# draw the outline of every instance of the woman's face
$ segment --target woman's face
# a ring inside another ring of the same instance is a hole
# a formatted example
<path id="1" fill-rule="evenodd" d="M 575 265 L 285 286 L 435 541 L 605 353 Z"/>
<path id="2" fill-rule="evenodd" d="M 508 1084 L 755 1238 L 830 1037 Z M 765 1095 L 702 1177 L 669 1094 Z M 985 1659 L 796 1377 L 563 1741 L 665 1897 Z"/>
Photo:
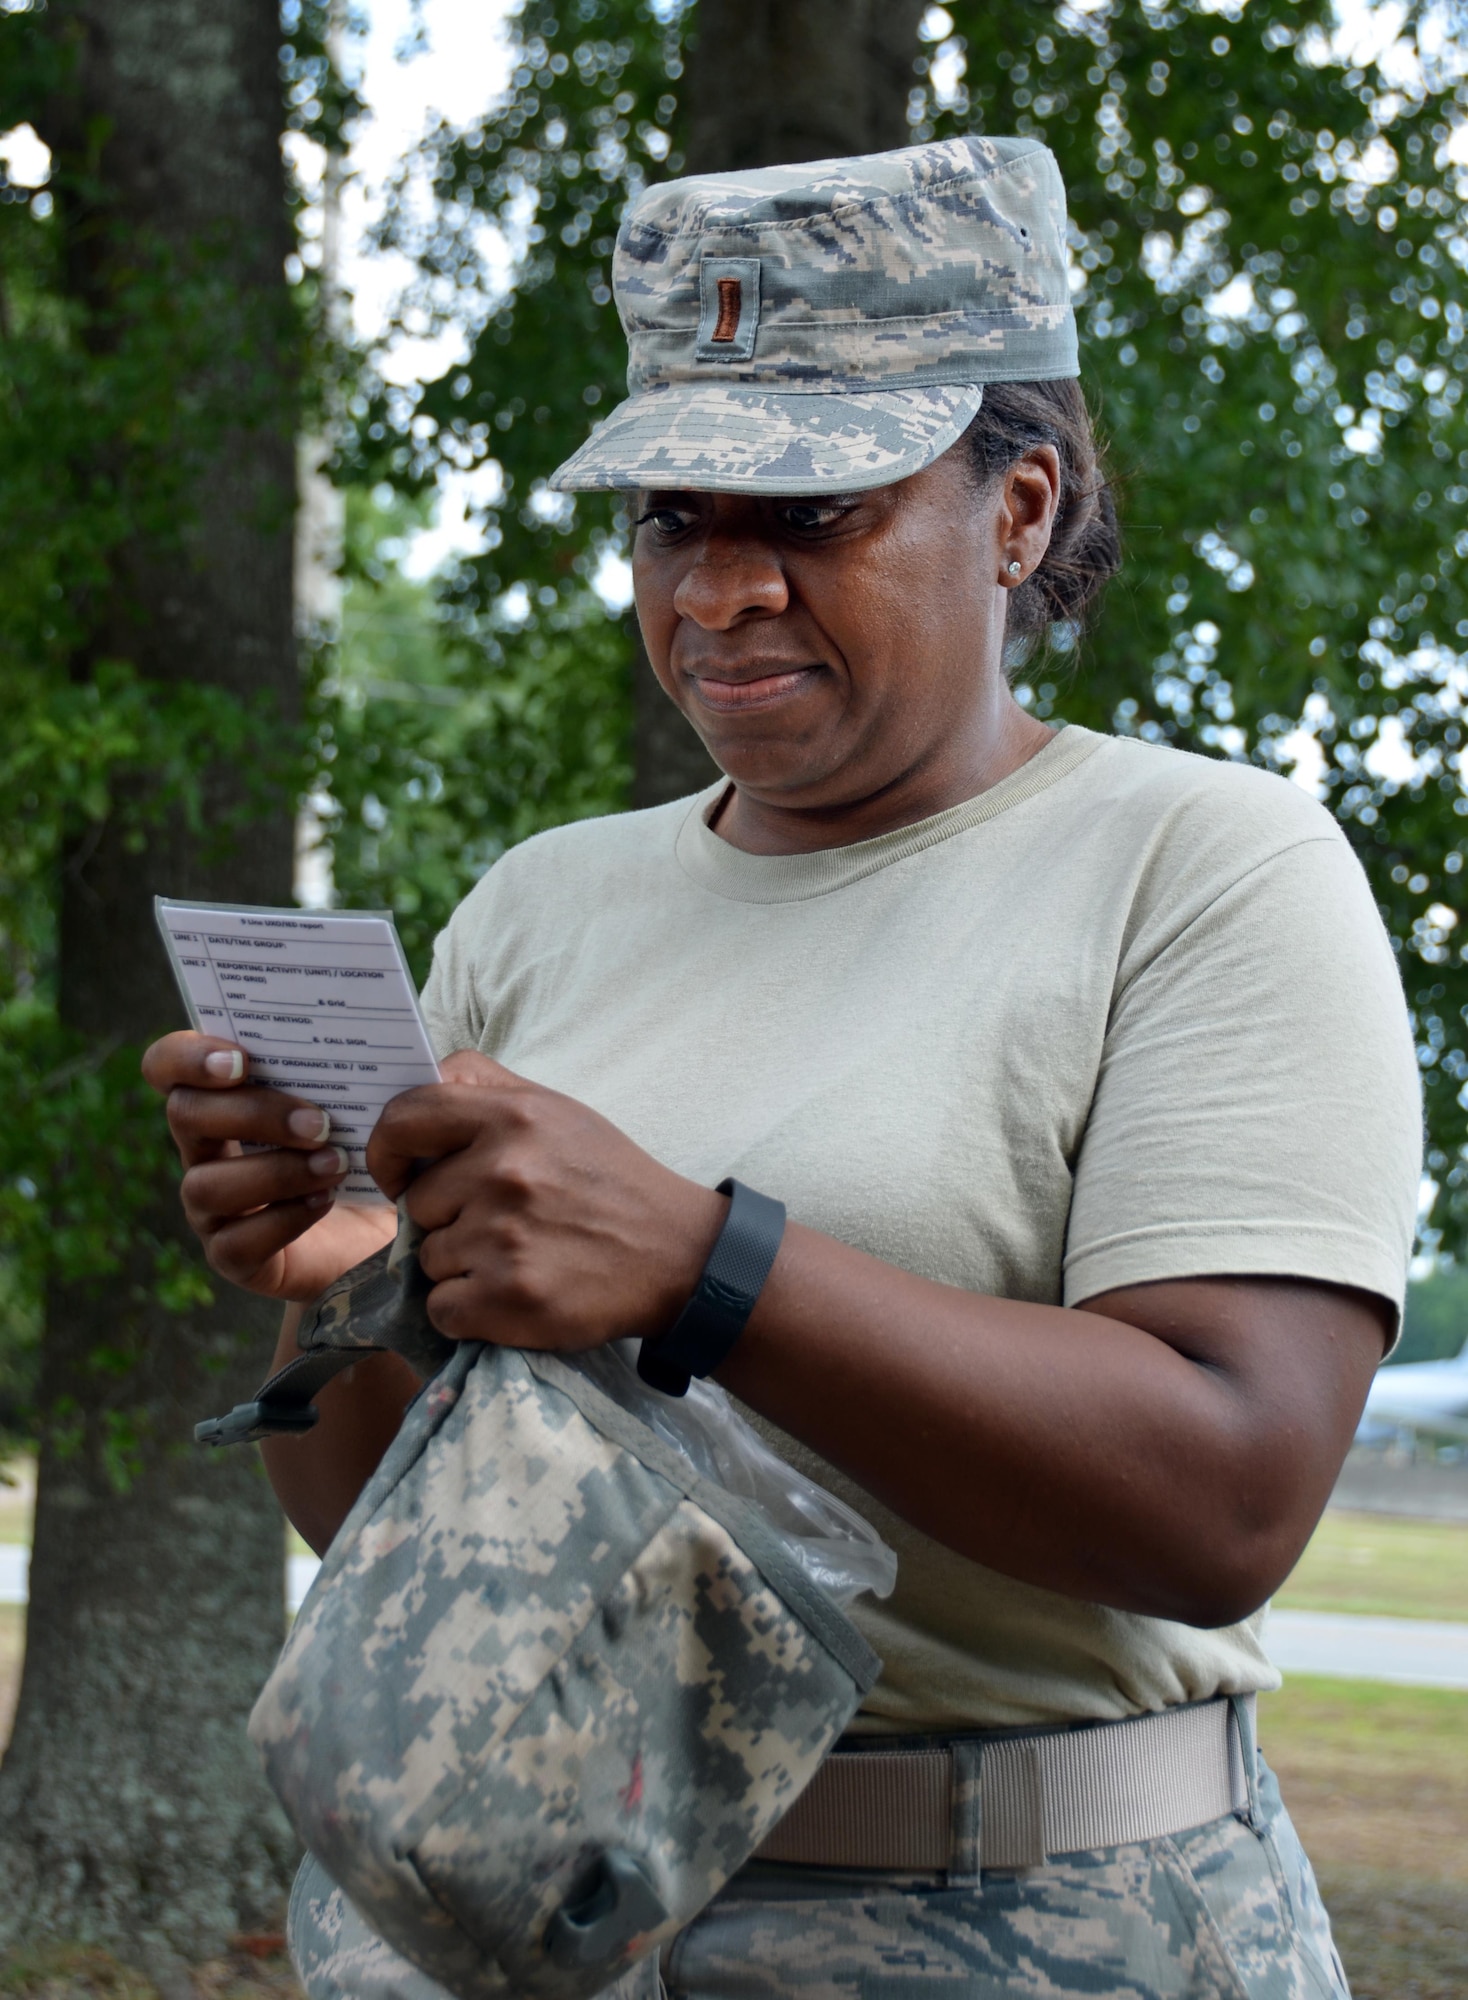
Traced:
<path id="1" fill-rule="evenodd" d="M 873 797 L 922 769 L 979 751 L 1014 706 L 1001 672 L 1008 564 L 1017 557 L 1027 577 L 1047 545 L 1060 478 L 1055 453 L 1043 447 L 983 492 L 976 491 L 960 445 L 908 479 L 851 495 L 770 498 L 660 490 L 639 494 L 633 565 L 637 610 L 656 677 L 743 793 L 773 806 L 819 809 Z"/>

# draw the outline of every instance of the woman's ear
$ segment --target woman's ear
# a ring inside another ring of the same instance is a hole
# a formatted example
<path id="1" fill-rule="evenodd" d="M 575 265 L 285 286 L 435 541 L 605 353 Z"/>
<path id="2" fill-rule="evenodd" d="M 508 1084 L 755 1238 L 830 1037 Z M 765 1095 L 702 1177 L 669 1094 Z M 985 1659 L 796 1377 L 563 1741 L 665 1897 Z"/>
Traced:
<path id="1" fill-rule="evenodd" d="M 996 520 L 1000 558 L 1000 581 L 1011 587 L 1028 577 L 1042 560 L 1050 542 L 1059 505 L 1062 474 L 1057 450 L 1049 444 L 1037 445 L 1008 468 L 1004 476 Z"/>

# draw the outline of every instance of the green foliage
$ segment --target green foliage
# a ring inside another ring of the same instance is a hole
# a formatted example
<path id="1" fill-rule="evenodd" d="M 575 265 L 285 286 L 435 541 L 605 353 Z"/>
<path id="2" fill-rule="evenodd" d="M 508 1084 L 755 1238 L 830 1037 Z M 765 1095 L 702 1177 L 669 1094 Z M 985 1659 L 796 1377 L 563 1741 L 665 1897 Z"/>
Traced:
<path id="1" fill-rule="evenodd" d="M 53 1275 L 85 1280 L 107 1279 L 122 1270 L 137 1247 L 138 1217 L 125 1211 L 120 1190 L 134 1185 L 153 1190 L 172 1173 L 172 1152 L 155 1096 L 139 1079 L 137 1049 L 119 1042 L 86 1048 L 60 1027 L 43 997 L 13 1001 L 0 1017 L 0 1087 L 8 1113 L 0 1128 L 0 1237 L 18 1285 L 33 1297 Z M 171 1257 L 165 1260 L 164 1280 L 176 1291 L 183 1281 Z"/>
<path id="2" fill-rule="evenodd" d="M 364 474 L 420 487 L 440 468 L 496 460 L 504 475 L 504 497 L 491 511 L 487 554 L 462 570 L 450 601 L 465 622 L 484 613 L 507 582 L 527 581 L 562 598 L 583 592 L 609 533 L 620 542 L 621 529 L 610 499 L 547 495 L 544 479 L 583 439 L 591 419 L 623 396 L 627 354 L 610 293 L 610 256 L 623 208 L 648 180 L 681 165 L 669 137 L 681 67 L 676 7 L 642 0 L 575 0 L 567 7 L 528 0 L 516 18 L 521 57 L 508 96 L 483 121 L 461 132 L 442 125 L 427 141 L 437 200 L 425 229 L 404 208 L 390 210 L 381 241 L 415 255 L 422 279 L 405 305 L 424 329 L 456 324 L 470 337 L 467 359 L 438 380 L 400 390 L 363 381 L 353 404 L 353 465 Z M 482 259 L 482 229 L 488 220 L 518 252 L 512 295 L 499 298 Z"/>
<path id="3" fill-rule="evenodd" d="M 589 418 L 621 396 L 626 352 L 610 299 L 609 257 L 623 206 L 649 175 L 672 165 L 666 126 L 677 107 L 671 87 L 681 69 L 674 8 L 633 0 L 578 0 L 558 22 L 549 5 L 527 5 L 518 22 L 523 57 L 507 100 L 469 131 L 442 126 L 428 143 L 438 198 L 425 232 L 402 204 L 390 209 L 381 240 L 416 256 L 422 281 L 402 309 L 418 330 L 460 324 L 469 334 L 467 359 L 438 381 L 398 388 L 354 362 L 336 470 L 343 482 L 423 496 L 440 470 L 498 463 L 502 493 L 486 511 L 484 554 L 453 566 L 433 589 L 437 641 L 405 676 L 420 687 L 384 692 L 371 664 L 403 612 L 402 584 L 384 578 L 375 601 L 363 592 L 368 573 L 348 539 L 348 588 L 339 657 L 328 673 L 322 723 L 339 897 L 388 903 L 398 911 L 416 968 L 456 900 L 503 848 L 550 824 L 625 807 L 629 792 L 631 633 L 603 607 L 591 585 L 605 554 L 625 550 L 625 526 L 612 499 L 570 500 L 546 493 L 545 475 L 582 440 Z M 498 296 L 481 259 L 486 219 L 519 250 L 512 295 Z"/>
<path id="4" fill-rule="evenodd" d="M 0 1084 L 7 1107 L 0 1143 L 0 1433 L 23 1431 L 34 1399 L 38 1299 L 51 1279 L 105 1282 L 152 1259 L 154 1296 L 175 1311 L 198 1304 L 204 1279 L 141 1220 L 174 1171 L 156 1100 L 138 1080 L 136 1048 L 85 1045 L 62 1030 L 56 1010 L 56 923 L 61 867 L 107 825 L 138 850 L 165 820 L 185 827 L 205 857 L 296 790 L 306 748 L 268 703 L 161 673 L 151 659 L 148 608 L 160 567 L 190 563 L 194 497 L 226 434 L 282 419 L 280 371 L 260 364 L 283 345 L 307 352 L 311 299 L 303 286 L 299 326 L 281 324 L 275 296 L 238 285 L 227 224 L 182 248 L 114 214 L 102 133 L 55 145 L 50 184 L 36 195 L 0 180 L 0 701 L 7 723 L 0 749 Z M 72 83 L 76 35 L 43 6 L 0 8 L 0 131 L 24 121 L 55 137 Z M 352 108 L 325 58 L 325 0 L 287 0 L 283 60 L 289 123 L 331 138 Z M 225 809 L 214 781 L 225 766 L 237 775 Z M 119 1478 L 130 1461 L 117 1437 L 110 1455 Z"/>
<path id="5" fill-rule="evenodd" d="M 553 823 L 619 808 L 626 796 L 627 639 L 583 587 L 518 614 L 514 599 L 466 621 L 459 578 L 451 579 L 440 602 L 427 586 L 406 580 L 392 559 L 413 516 L 381 487 L 375 496 L 354 489 L 347 496 L 346 578 L 341 631 L 319 705 L 322 753 L 332 805 L 328 820 L 337 896 L 346 905 L 394 908 L 416 976 L 425 977 L 434 936 L 458 900 L 504 848 Z"/>
<path id="6" fill-rule="evenodd" d="M 1462 273 L 1468 254 L 1459 172 L 1445 154 L 1465 100 L 1462 51 L 1450 39 L 1435 57 L 1427 8 L 1408 10 L 1400 52 L 1417 55 L 1423 83 L 1391 89 L 1376 69 L 1348 69 L 1327 55 L 1328 8 L 1270 0 L 1218 12 L 1129 4 L 1086 15 L 1034 5 L 995 10 L 954 0 L 954 49 L 967 63 L 967 98 L 946 114 L 922 97 L 919 126 L 1034 132 L 1055 149 L 1066 177 L 1084 287 L 1077 297 L 1086 375 L 1123 477 L 1130 560 L 1081 673 L 1064 690 L 1071 718 L 1289 770 L 1305 723 L 1323 755 L 1322 791 L 1365 862 L 1396 945 L 1418 1028 L 1434 1175 L 1444 1186 L 1434 1223 L 1461 1243 L 1468 1221 L 1463 1144 L 1468 976 L 1458 918 L 1467 803 L 1459 767 L 1464 723 L 1468 466 Z M 1377 764 L 1372 747 L 1396 738 L 1411 756 Z"/>
<path id="7" fill-rule="evenodd" d="M 173 282 L 172 261 L 159 244 L 139 244 L 133 261 L 88 314 L 63 287 L 65 242 L 52 191 L 32 200 L 0 185 L 0 695 L 8 723 L 0 764 L 0 928 L 6 945 L 0 1002 L 48 977 L 54 874 L 62 847 L 119 809 L 147 822 L 171 797 L 185 796 L 198 817 L 198 780 L 209 745 L 220 732 L 242 749 L 255 733 L 253 717 L 188 687 L 166 689 L 147 679 L 132 659 L 99 655 L 91 617 L 128 545 L 174 527 L 197 441 L 197 422 L 177 393 L 176 371 L 207 348 L 213 287 L 208 273 L 195 288 Z M 55 52 L 24 15 L 0 22 L 9 90 L 28 72 L 37 90 L 54 69 Z M 83 202 L 86 191 L 62 186 L 61 195 Z"/>
<path id="8" fill-rule="evenodd" d="M 1422 5 L 1407 11 L 1397 49 L 1420 59 L 1420 83 L 1389 84 L 1378 67 L 1349 68 L 1328 53 L 1321 0 L 1261 0 L 1220 10 L 1128 0 L 1085 13 L 1035 0 L 1000 9 L 952 0 L 939 69 L 964 75 L 955 100 L 941 106 L 921 60 L 910 111 L 917 136 L 968 129 L 1035 132 L 1057 150 L 1071 190 L 1084 367 L 1121 475 L 1130 559 L 1079 673 L 1069 633 L 1026 670 L 1022 699 L 1073 719 L 1307 775 L 1318 756 L 1321 789 L 1364 859 L 1400 956 L 1418 1031 L 1439 1200 L 1427 1242 L 1468 1240 L 1468 1170 L 1464 1160 L 1468 985 L 1456 890 L 1463 863 L 1464 503 L 1468 498 L 1461 273 L 1468 251 L 1457 171 L 1445 154 L 1466 98 L 1451 37 L 1436 46 Z M 675 0 L 525 0 L 516 21 L 521 56 L 507 99 L 480 123 L 429 140 L 438 204 L 426 228 L 394 214 L 383 238 L 418 258 L 417 322 L 464 329 L 466 360 L 420 388 L 363 387 L 345 460 L 360 475 L 420 493 L 439 467 L 498 461 L 506 475 L 483 557 L 460 568 L 442 602 L 471 641 L 514 581 L 554 612 L 580 596 L 604 547 L 622 545 L 623 525 L 603 501 L 548 497 L 540 483 L 620 392 L 625 353 L 608 292 L 610 248 L 622 206 L 645 180 L 678 169 L 680 37 L 698 18 Z M 513 295 L 495 295 L 481 250 L 487 224 L 519 251 Z"/>
<path id="9" fill-rule="evenodd" d="M 311 754 L 263 704 L 149 672 L 147 616 L 99 628 L 99 609 L 133 597 L 142 614 L 152 586 L 136 560 L 188 563 L 193 493 L 227 426 L 275 419 L 276 382 L 257 356 L 279 349 L 283 331 L 231 288 L 227 236 L 178 249 L 117 223 L 93 142 L 56 151 L 50 185 L 38 196 L 0 183 L 0 692 L 8 723 L 0 759 L 0 1069 L 9 1115 L 0 1140 L 0 1424 L 23 1431 L 34 1396 L 37 1302 L 48 1279 L 108 1281 L 143 1249 L 155 1298 L 169 1310 L 189 1311 L 208 1290 L 198 1268 L 145 1228 L 146 1202 L 172 1170 L 156 1102 L 138 1083 L 135 1048 L 87 1048 L 61 1032 L 56 1011 L 56 900 L 63 858 L 121 820 L 139 846 L 163 819 L 183 819 L 205 854 L 305 784 L 311 767 L 334 778 L 337 882 L 351 900 L 395 903 L 420 973 L 434 929 L 501 847 L 561 817 L 613 808 L 625 799 L 626 635 L 603 619 L 578 569 L 553 605 L 536 596 L 531 616 L 476 602 L 453 579 L 440 616 L 428 593 L 393 578 L 367 541 L 369 505 L 349 556 L 343 643 L 314 662 Z M 284 0 L 282 124 L 336 152 L 360 107 L 330 59 L 327 0 Z M 0 131 L 27 120 L 46 132 L 70 85 L 74 42 L 42 8 L 0 12 Z M 283 332 L 301 360 L 306 414 L 320 423 L 350 390 L 362 360 L 336 344 L 303 237 L 295 326 Z M 235 774 L 231 811 L 222 812 L 213 779 L 222 767 Z M 132 1446 L 113 1438 L 114 1476 L 126 1478 Z M 102 1345 L 94 1358 L 104 1373 L 132 1365 Z"/>
<path id="10" fill-rule="evenodd" d="M 1395 1364 L 1453 1358 L 1468 1344 L 1468 1269 L 1453 1264 L 1408 1287 L 1402 1337 L 1392 1360 Z"/>
<path id="11" fill-rule="evenodd" d="M 14 1448 L 31 1440 L 39 1371 L 40 1315 L 34 1289 L 25 1283 L 12 1257 L 0 1255 L 0 1462 Z"/>
<path id="12" fill-rule="evenodd" d="M 138 1049 L 119 1042 L 88 1048 L 58 1025 L 52 1003 L 39 991 L 0 1007 L 0 1095 L 8 1109 L 0 1134 L 0 1451 L 30 1437 L 38 1382 L 40 1302 L 48 1282 L 58 1277 L 112 1288 L 124 1277 L 131 1295 L 140 1268 L 148 1271 L 150 1288 L 167 1310 L 186 1312 L 208 1301 L 211 1292 L 200 1268 L 147 1226 L 143 1204 L 177 1172 L 157 1098 L 138 1076 Z M 103 1330 L 90 1362 L 101 1374 L 126 1374 L 134 1361 Z M 136 1202 L 125 1198 L 129 1189 L 143 1191 Z"/>

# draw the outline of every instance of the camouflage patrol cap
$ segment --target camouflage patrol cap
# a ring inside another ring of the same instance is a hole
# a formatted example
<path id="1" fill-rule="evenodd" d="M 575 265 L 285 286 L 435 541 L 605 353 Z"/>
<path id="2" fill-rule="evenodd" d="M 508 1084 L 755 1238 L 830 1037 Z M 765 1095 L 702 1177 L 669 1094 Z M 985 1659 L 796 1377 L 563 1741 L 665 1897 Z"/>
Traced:
<path id="1" fill-rule="evenodd" d="M 550 479 L 561 491 L 653 487 L 777 494 L 855 490 L 904 478 L 932 462 L 962 434 L 980 405 L 984 383 L 1077 376 L 1077 334 L 1067 281 L 1065 191 L 1052 153 L 1032 138 L 965 137 L 872 156 L 677 180 L 651 188 L 633 205 L 620 231 L 613 263 L 613 285 L 629 344 L 628 397 Z"/>

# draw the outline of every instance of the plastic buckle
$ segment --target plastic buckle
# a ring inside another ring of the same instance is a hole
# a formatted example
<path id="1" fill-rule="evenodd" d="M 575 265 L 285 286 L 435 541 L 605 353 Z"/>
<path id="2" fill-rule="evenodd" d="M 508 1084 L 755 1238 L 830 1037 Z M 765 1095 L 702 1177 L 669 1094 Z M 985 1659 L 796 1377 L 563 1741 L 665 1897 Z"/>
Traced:
<path id="1" fill-rule="evenodd" d="M 551 1916 L 544 1935 L 545 1950 L 552 1963 L 568 1971 L 614 1967 L 634 1940 L 663 1926 L 669 1914 L 640 1861 L 624 1849 L 612 1848 L 599 1856 L 589 1877 L 578 1883 L 567 1902 Z"/>
<path id="2" fill-rule="evenodd" d="M 651 1340 L 644 1339 L 637 1363 L 637 1371 L 643 1382 L 655 1390 L 670 1397 L 685 1397 L 693 1380 L 688 1370 L 660 1359 Z"/>
<path id="3" fill-rule="evenodd" d="M 319 1418 L 315 1404 L 303 1406 L 284 1406 L 259 1399 L 237 1406 L 225 1416 L 202 1421 L 195 1426 L 194 1437 L 197 1444 L 219 1447 L 254 1441 L 273 1434 L 301 1434 L 313 1428 Z"/>

